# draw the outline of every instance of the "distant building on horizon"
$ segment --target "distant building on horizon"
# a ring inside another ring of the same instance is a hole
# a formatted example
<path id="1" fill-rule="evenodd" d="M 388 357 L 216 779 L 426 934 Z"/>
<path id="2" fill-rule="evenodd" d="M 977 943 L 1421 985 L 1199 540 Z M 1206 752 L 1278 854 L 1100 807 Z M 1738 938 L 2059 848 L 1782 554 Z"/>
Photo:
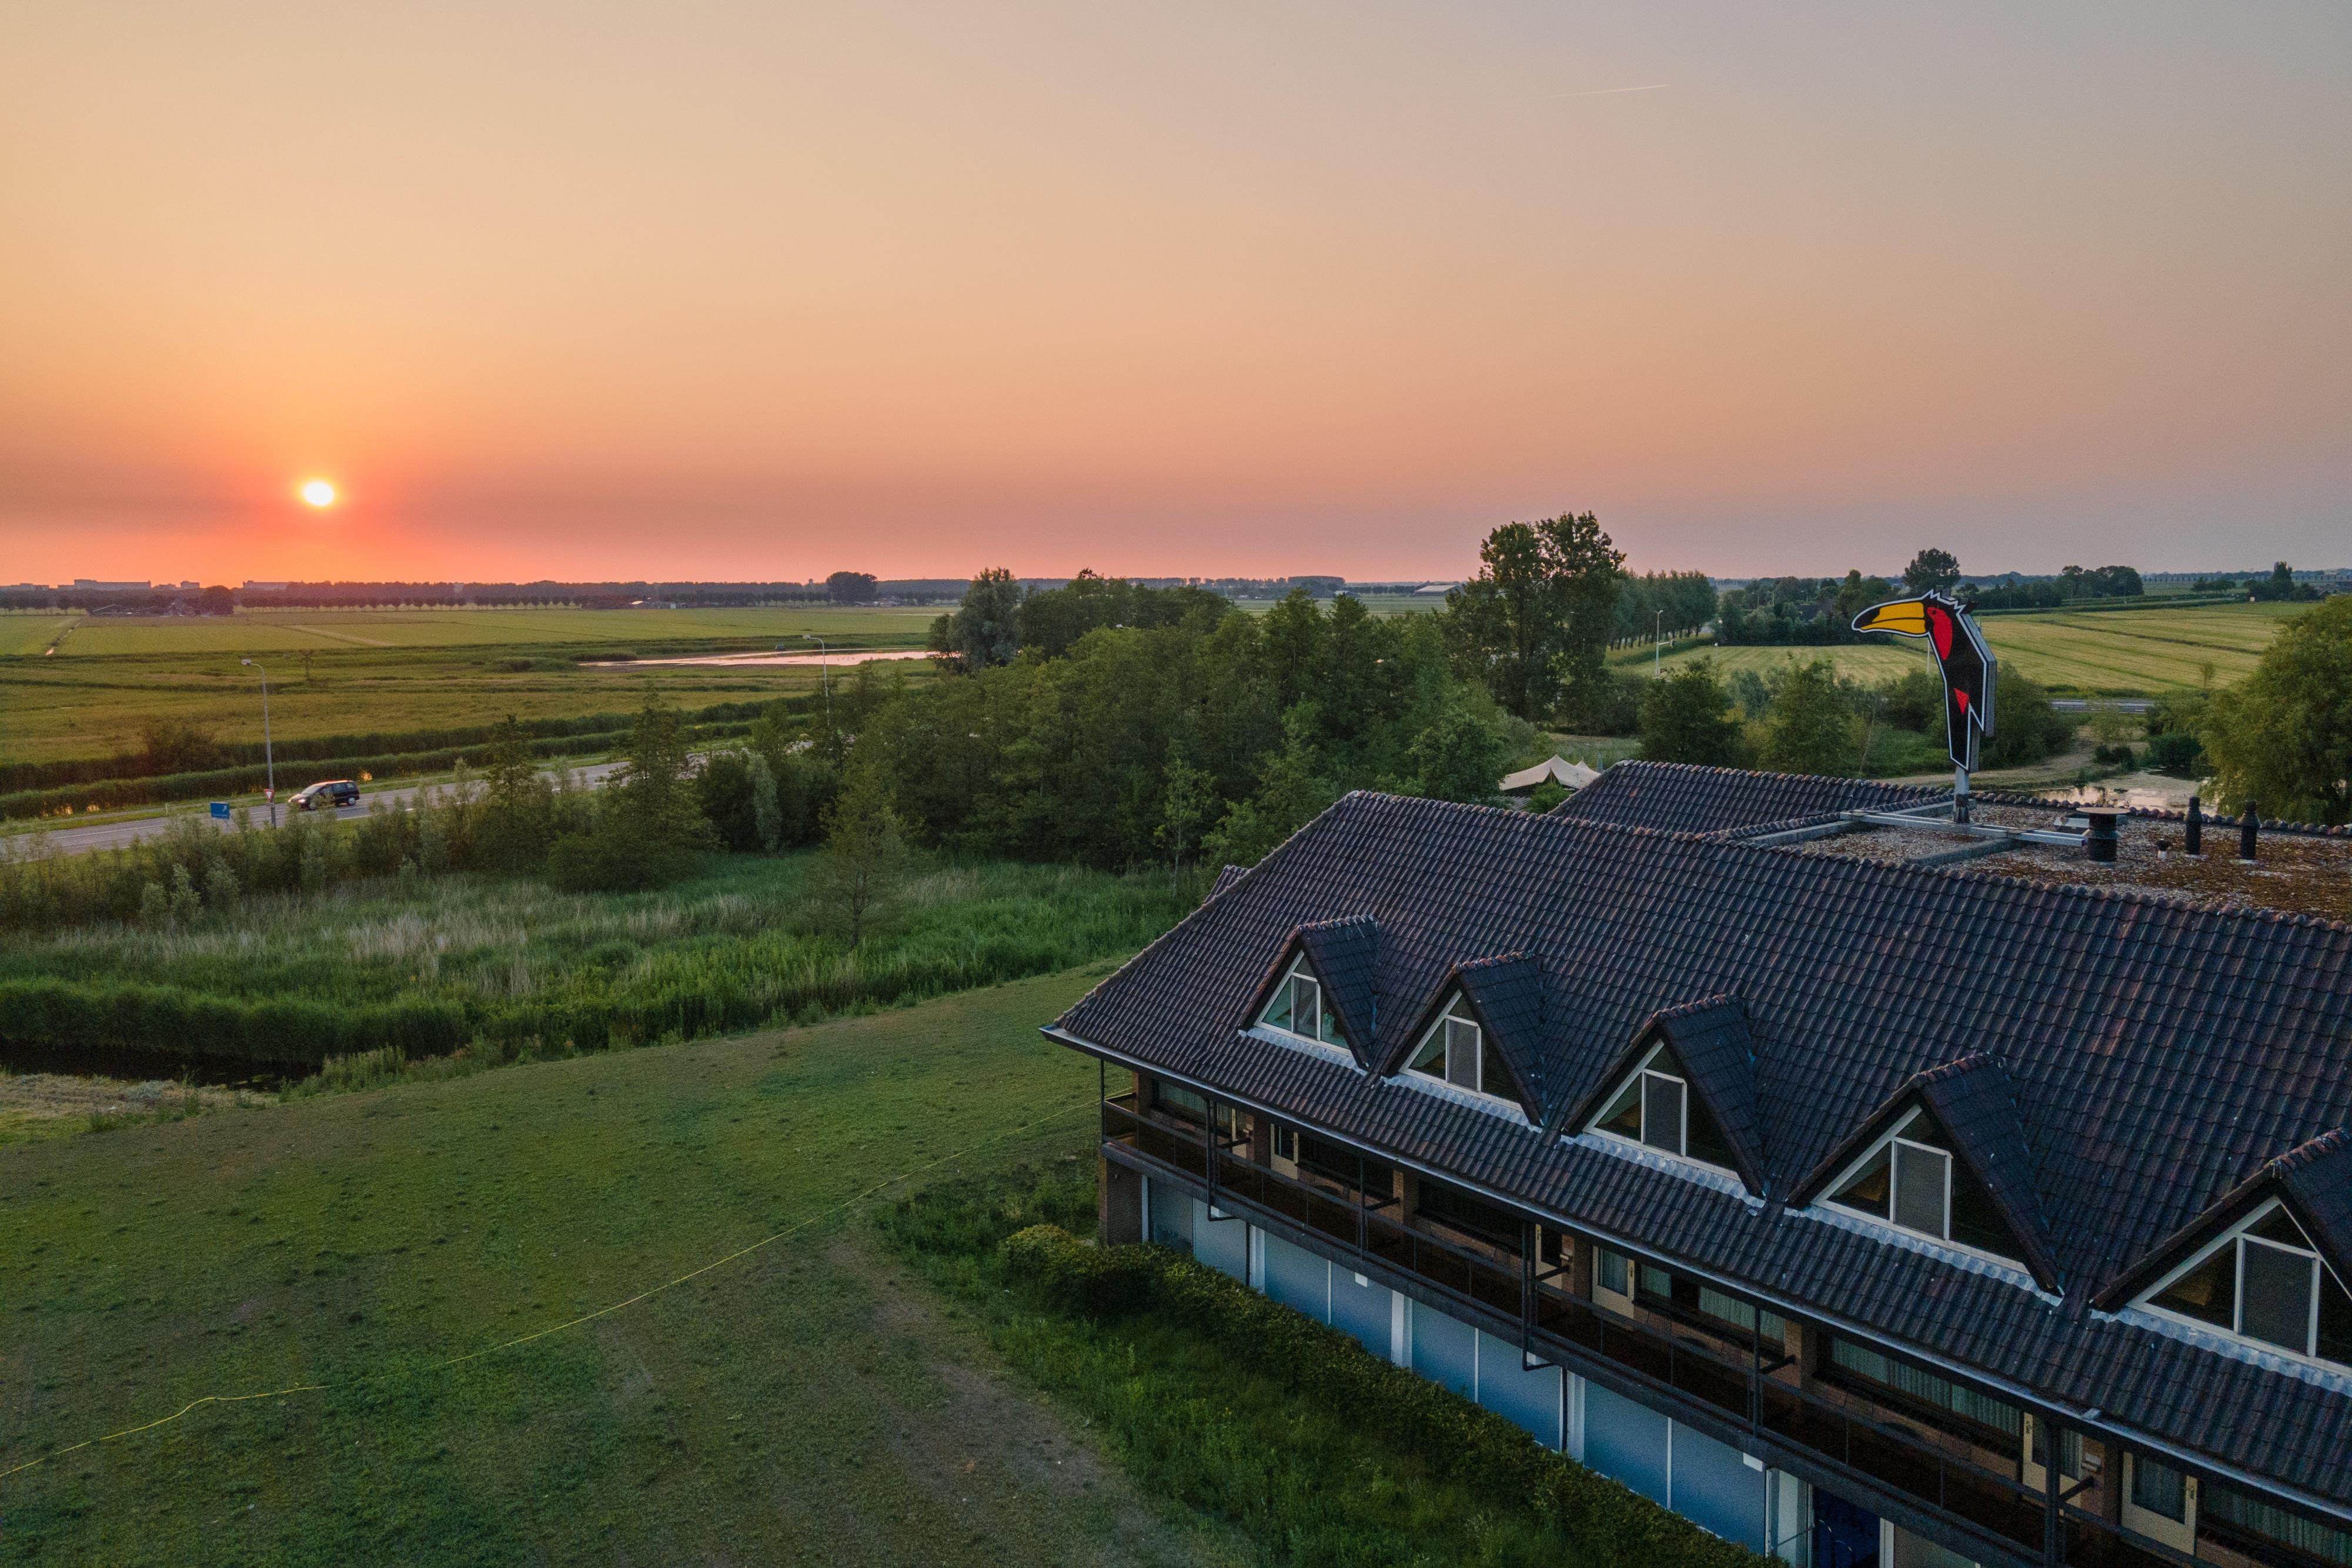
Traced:
<path id="1" fill-rule="evenodd" d="M 71 585 L 75 590 L 97 591 L 126 591 L 149 590 L 152 586 L 148 580 L 102 580 L 78 577 Z"/>

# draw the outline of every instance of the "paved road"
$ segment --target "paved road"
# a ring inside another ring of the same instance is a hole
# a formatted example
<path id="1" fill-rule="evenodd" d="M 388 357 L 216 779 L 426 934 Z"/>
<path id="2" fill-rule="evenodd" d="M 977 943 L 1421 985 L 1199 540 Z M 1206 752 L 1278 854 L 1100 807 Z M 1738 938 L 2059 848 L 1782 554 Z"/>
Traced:
<path id="1" fill-rule="evenodd" d="M 2120 712 L 2143 716 L 2151 711 L 2154 706 L 2153 699 L 2121 698 L 2117 699 L 2104 699 L 2095 705 L 2086 699 L 2072 698 L 2054 698 L 2050 702 L 2053 709 L 2063 712 L 2087 712 L 2095 706 L 2113 708 Z"/>
<path id="2" fill-rule="evenodd" d="M 181 806 L 170 816 L 137 818 L 49 831 L 48 841 L 57 852 L 68 853 L 121 847 L 169 831 L 174 824 L 189 821 L 226 831 L 235 821 L 211 818 L 200 801 L 193 810 Z M 373 804 L 397 810 L 409 805 L 428 788 L 444 788 L 440 785 L 415 785 L 393 788 L 364 787 L 358 804 L 328 814 L 339 819 L 362 818 Z M 573 769 L 577 777 L 592 787 L 599 785 L 623 764 L 610 761 Z M 266 829 L 269 823 L 266 806 L 253 805 L 249 817 L 254 827 Z M 281 822 L 292 813 L 280 809 Z"/>

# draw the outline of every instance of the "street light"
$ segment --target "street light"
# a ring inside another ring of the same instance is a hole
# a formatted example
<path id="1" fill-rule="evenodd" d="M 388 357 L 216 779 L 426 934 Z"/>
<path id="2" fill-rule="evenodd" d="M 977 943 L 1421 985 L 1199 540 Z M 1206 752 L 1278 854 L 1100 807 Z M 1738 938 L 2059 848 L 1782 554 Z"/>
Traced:
<path id="1" fill-rule="evenodd" d="M 255 668 L 260 672 L 265 736 L 265 755 L 267 773 L 267 790 L 271 825 L 274 830 L 278 823 L 274 788 L 274 753 L 271 743 L 268 703 L 267 672 L 264 666 L 248 657 L 241 659 L 241 664 Z"/>
<path id="2" fill-rule="evenodd" d="M 823 637 L 812 632 L 803 632 L 801 640 L 816 642 L 820 647 L 821 664 L 821 680 L 824 689 L 828 730 L 832 729 L 833 722 L 830 706 L 829 669 L 829 651 Z"/>

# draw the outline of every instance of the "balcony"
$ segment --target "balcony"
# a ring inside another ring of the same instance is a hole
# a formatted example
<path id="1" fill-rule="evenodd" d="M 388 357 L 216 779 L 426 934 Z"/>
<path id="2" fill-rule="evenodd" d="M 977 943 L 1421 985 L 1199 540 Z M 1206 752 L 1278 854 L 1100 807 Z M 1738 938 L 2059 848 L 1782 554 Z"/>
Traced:
<path id="1" fill-rule="evenodd" d="M 1479 1241 L 1399 1215 L 1394 1195 L 1328 1174 L 1290 1176 L 1249 1158 L 1244 1137 L 1211 1136 L 1207 1126 L 1138 1111 L 1132 1093 L 1103 1103 L 1102 1137 L 1207 1191 L 1219 1206 L 1285 1220 L 1463 1307 L 1476 1321 L 1517 1322 L 1526 1350 L 1591 1375 L 1651 1391 L 1654 1404 L 1717 1427 L 1743 1430 L 1789 1451 L 1832 1487 L 1850 1477 L 1863 1497 L 1891 1494 L 2013 1560 L 2090 1564 L 2097 1568 L 2176 1568 L 2193 1560 L 2071 1506 L 2053 1511 L 2042 1491 L 2026 1485 L 2015 1460 L 2006 1474 L 1989 1466 L 1983 1447 L 1910 1426 L 1852 1393 L 1803 1386 L 1773 1375 L 1790 1364 L 1779 1347 L 1740 1337 L 1731 1323 L 1681 1323 L 1654 1312 L 1634 1319 L 1568 1292 L 1516 1246 Z"/>

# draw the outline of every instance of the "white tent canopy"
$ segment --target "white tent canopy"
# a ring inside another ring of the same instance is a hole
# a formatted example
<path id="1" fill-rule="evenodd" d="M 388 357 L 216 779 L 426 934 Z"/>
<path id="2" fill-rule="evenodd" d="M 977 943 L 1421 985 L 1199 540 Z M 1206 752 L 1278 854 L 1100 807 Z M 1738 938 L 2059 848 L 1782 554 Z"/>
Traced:
<path id="1" fill-rule="evenodd" d="M 1573 792 L 1598 779 L 1599 772 L 1582 762 L 1570 762 L 1555 754 L 1543 762 L 1506 776 L 1499 784 L 1500 792 L 1508 794 L 1526 793 L 1549 781 Z"/>

